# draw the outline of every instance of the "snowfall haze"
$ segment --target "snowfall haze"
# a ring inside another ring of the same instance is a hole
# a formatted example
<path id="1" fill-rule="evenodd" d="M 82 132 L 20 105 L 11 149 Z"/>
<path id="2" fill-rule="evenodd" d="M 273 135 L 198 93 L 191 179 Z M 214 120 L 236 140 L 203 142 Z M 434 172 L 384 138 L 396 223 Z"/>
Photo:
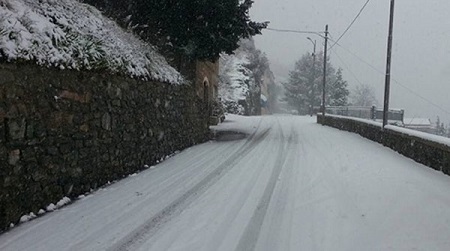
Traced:
<path id="1" fill-rule="evenodd" d="M 435 120 L 438 115 L 445 124 L 450 123 L 450 98 L 448 100 L 450 72 L 450 20 L 448 16 L 450 2 L 443 0 L 426 1 L 416 0 L 396 0 L 395 5 L 394 34 L 392 68 L 391 108 L 405 108 L 407 117 L 425 117 Z M 375 89 L 379 103 L 383 102 L 385 76 L 388 27 L 390 1 L 371 0 L 358 19 L 339 43 L 346 48 L 376 68 L 378 72 L 339 46 L 335 46 L 330 54 L 331 61 L 335 66 L 344 68 L 344 78 L 349 82 L 350 89 L 361 83 L 370 85 Z M 325 1 L 283 0 L 277 1 L 259 0 L 254 3 L 251 15 L 254 20 L 270 20 L 270 28 L 309 31 L 324 31 L 325 24 L 329 25 L 331 38 L 335 40 L 342 34 L 366 2 L 365 0 L 331 0 Z M 304 34 L 282 33 L 266 30 L 262 36 L 257 36 L 255 40 L 258 47 L 267 53 L 272 68 L 280 82 L 285 79 L 297 60 L 306 52 L 312 52 L 313 46 L 307 38 L 317 39 L 319 48 L 323 45 L 323 40 L 318 36 Z M 422 98 L 434 103 L 430 103 Z"/>

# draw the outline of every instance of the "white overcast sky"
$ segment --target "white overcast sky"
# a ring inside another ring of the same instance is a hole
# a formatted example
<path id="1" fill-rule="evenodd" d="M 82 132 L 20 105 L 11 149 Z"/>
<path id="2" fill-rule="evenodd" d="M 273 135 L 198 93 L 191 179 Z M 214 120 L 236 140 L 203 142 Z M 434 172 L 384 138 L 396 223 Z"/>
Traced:
<path id="1" fill-rule="evenodd" d="M 425 117 L 435 120 L 437 115 L 447 124 L 450 120 L 450 0 L 396 0 L 392 71 L 391 108 L 405 108 L 408 117 Z M 251 13 L 253 19 L 259 21 L 271 21 L 270 28 L 316 31 L 323 31 L 326 24 L 328 24 L 332 38 L 337 39 L 350 23 L 367 0 L 255 0 Z M 390 0 L 371 0 L 359 18 L 342 40 L 340 44 L 366 61 L 383 73 L 385 69 Z M 312 44 L 307 39 L 308 35 L 264 31 L 263 35 L 256 37 L 257 46 L 268 55 L 272 69 L 279 79 L 285 78 L 295 62 L 302 54 L 312 51 Z M 373 86 L 376 91 L 378 101 L 382 104 L 384 89 L 384 76 L 359 60 L 337 45 L 335 51 L 330 54 L 333 65 L 343 68 L 345 78 L 349 83 L 351 89 L 360 82 Z M 319 37 L 313 37 L 321 47 L 324 41 Z M 440 109 L 425 101 L 420 96 L 431 101 L 440 107 Z M 419 95 L 414 95 L 410 89 Z"/>

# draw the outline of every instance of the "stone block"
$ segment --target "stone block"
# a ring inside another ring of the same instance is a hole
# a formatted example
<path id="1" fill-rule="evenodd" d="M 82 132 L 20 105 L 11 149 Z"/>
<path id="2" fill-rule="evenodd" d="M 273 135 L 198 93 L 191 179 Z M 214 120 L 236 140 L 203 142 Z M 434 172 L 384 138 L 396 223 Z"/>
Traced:
<path id="1" fill-rule="evenodd" d="M 73 146 L 70 144 L 62 144 L 59 146 L 59 150 L 61 154 L 66 154 L 70 153 L 73 149 Z"/>
<path id="2" fill-rule="evenodd" d="M 39 170 L 34 170 L 32 173 L 32 177 L 33 181 L 38 182 L 39 182 L 45 179 L 46 177 L 46 175 Z"/>
<path id="3" fill-rule="evenodd" d="M 7 124 L 8 126 L 8 138 L 11 140 L 19 140 L 24 139 L 25 135 L 26 127 L 26 122 L 25 118 L 21 118 L 23 119 L 10 119 Z"/>
<path id="4" fill-rule="evenodd" d="M 80 94 L 75 92 L 67 91 L 69 90 L 64 90 L 59 93 L 58 98 L 63 99 L 65 99 L 78 102 L 81 103 L 88 103 L 91 101 L 92 95 L 91 93 L 86 93 Z"/>
<path id="5" fill-rule="evenodd" d="M 110 131 L 111 129 L 111 115 L 108 113 L 104 113 L 102 117 L 101 124 L 102 124 L 102 128 L 105 130 L 106 130 Z"/>
<path id="6" fill-rule="evenodd" d="M 61 111 L 56 111 L 58 112 L 53 112 L 50 116 L 50 118 L 47 125 L 50 129 L 54 129 L 68 126 L 73 124 L 74 119 L 74 115 L 72 114 L 65 113 Z"/>
<path id="7" fill-rule="evenodd" d="M 4 123 L 6 117 L 6 113 L 4 109 L 5 108 L 0 107 L 0 123 Z"/>
<path id="8" fill-rule="evenodd" d="M 13 73 L 12 72 L 8 70 L 0 69 L 0 85 L 2 85 L 13 82 L 15 81 L 15 77 Z"/>
<path id="9" fill-rule="evenodd" d="M 59 154 L 58 148 L 54 146 L 50 146 L 47 148 L 47 152 L 49 155 L 53 155 L 54 156 Z"/>
<path id="10" fill-rule="evenodd" d="M 112 106 L 119 107 L 121 106 L 121 101 L 116 99 L 117 100 L 112 100 L 111 102 Z"/>
<path id="11" fill-rule="evenodd" d="M 15 105 L 11 105 L 8 110 L 5 117 L 10 119 L 19 117 L 20 113 L 19 112 L 19 108 Z"/>
<path id="12" fill-rule="evenodd" d="M 32 139 L 34 136 L 34 125 L 31 123 L 27 123 L 26 128 L 26 138 L 28 139 Z"/>
<path id="13" fill-rule="evenodd" d="M 15 150 L 10 151 L 8 159 L 8 162 L 9 164 L 14 166 L 17 165 L 20 160 L 21 156 L 21 151 L 19 149 L 15 149 Z"/>
<path id="14" fill-rule="evenodd" d="M 89 130 L 89 125 L 85 124 L 84 124 L 82 125 L 81 125 L 79 129 L 80 129 L 81 132 L 88 132 Z"/>

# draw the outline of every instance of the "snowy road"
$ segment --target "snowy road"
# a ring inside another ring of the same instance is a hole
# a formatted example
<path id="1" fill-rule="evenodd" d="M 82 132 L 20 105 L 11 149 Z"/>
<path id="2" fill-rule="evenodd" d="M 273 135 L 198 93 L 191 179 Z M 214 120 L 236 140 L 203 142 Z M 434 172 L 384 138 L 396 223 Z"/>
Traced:
<path id="1" fill-rule="evenodd" d="M 15 228 L 0 236 L 0 250 L 230 250 L 450 250 L 450 178 L 401 156 L 391 150 L 353 134 L 318 125 L 310 117 L 280 116 L 245 118 L 232 116 L 219 128 L 247 132 L 249 137 L 241 140 L 210 142 L 186 150 L 152 169 L 114 184 L 62 209 Z"/>

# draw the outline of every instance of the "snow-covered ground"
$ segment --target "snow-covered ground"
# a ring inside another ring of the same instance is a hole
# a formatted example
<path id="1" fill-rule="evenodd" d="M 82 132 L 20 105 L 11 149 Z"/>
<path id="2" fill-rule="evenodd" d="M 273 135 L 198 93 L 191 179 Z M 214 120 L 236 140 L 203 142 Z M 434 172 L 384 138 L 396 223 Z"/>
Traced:
<path id="1" fill-rule="evenodd" d="M 314 118 L 294 116 L 241 117 L 230 116 L 216 130 L 236 130 L 249 134 L 245 140 L 210 142 L 190 148 L 149 170 L 116 183 L 68 206 L 19 226 L 0 236 L 0 250 L 246 250 L 447 250 L 450 245 L 450 177 L 407 159 L 391 150 L 354 134 L 315 124 Z"/>
<path id="2" fill-rule="evenodd" d="M 145 80 L 149 79 L 172 83 L 180 83 L 184 81 L 181 75 L 167 63 L 164 57 L 159 54 L 154 47 L 144 42 L 131 33 L 122 29 L 113 21 L 105 17 L 94 7 L 81 3 L 77 0 L 0 0 L 0 59 L 12 61 L 32 61 L 41 65 L 80 70 L 87 69 L 107 69 L 114 72 Z"/>

